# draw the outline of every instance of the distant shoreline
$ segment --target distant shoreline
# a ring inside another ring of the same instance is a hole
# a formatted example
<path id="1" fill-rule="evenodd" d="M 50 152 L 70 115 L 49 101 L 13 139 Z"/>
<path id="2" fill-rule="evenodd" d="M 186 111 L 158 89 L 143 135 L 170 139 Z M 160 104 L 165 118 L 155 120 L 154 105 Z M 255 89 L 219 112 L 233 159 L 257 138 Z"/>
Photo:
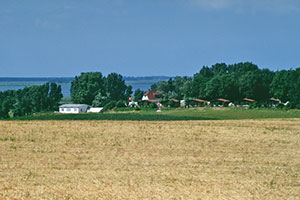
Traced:
<path id="1" fill-rule="evenodd" d="M 56 81 L 66 81 L 70 82 L 76 78 L 74 77 L 0 77 L 0 82 L 4 82 L 9 81 L 7 82 L 16 81 Z M 157 81 L 163 80 L 167 80 L 171 78 L 174 78 L 174 76 L 123 76 L 123 79 L 126 81 L 146 80 L 159 80 Z"/>
<path id="2" fill-rule="evenodd" d="M 70 97 L 70 92 L 71 82 L 76 78 L 74 77 L 0 77 L 0 91 L 11 90 L 16 90 L 35 85 L 40 85 L 49 82 L 54 82 L 62 86 L 62 92 L 64 97 Z M 140 89 L 145 91 L 149 90 L 151 85 L 160 81 L 165 81 L 175 77 L 167 76 L 149 76 L 135 77 L 131 76 L 125 77 L 127 76 L 123 77 L 123 78 L 128 85 L 132 85 L 133 89 L 133 91 L 139 88 Z"/>
<path id="3" fill-rule="evenodd" d="M 70 82 L 76 78 L 73 77 L 0 77 L 0 82 Z"/>

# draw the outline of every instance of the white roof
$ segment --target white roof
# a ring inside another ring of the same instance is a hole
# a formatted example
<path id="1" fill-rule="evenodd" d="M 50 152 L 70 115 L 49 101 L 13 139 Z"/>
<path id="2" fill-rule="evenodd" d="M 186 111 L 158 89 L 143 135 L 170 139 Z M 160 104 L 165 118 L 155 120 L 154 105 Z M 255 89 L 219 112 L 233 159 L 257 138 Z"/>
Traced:
<path id="1" fill-rule="evenodd" d="M 87 107 L 87 105 L 85 104 L 65 104 L 58 107 L 61 108 L 76 108 Z"/>

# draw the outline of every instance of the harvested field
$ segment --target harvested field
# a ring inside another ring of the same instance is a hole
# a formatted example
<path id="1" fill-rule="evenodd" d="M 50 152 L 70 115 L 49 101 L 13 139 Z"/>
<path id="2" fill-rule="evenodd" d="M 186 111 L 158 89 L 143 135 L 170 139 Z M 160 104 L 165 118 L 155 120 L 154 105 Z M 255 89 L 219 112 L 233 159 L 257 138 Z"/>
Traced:
<path id="1" fill-rule="evenodd" d="M 53 121 L 0 121 L 0 199 L 300 199 L 300 119 L 270 119 L 266 120 L 195 121 L 163 121 Z"/>

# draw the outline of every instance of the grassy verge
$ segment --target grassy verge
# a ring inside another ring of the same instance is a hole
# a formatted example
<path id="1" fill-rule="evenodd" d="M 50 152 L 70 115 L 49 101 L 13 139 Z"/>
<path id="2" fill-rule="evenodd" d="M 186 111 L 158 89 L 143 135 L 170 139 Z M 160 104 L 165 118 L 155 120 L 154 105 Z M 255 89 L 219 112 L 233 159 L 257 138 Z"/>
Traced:
<path id="1" fill-rule="evenodd" d="M 221 108 L 203 108 L 183 109 L 164 109 L 161 113 L 157 113 L 156 110 L 147 109 L 147 110 L 136 111 L 130 110 L 114 112 L 102 113 L 92 113 L 70 114 L 41 113 L 33 115 L 28 116 L 16 117 L 11 120 L 121 120 L 144 121 L 159 121 L 194 120 L 226 120 L 249 119 L 256 119 L 279 118 L 300 118 L 300 114 L 299 110 L 292 110 L 264 109 L 255 109 Z"/>

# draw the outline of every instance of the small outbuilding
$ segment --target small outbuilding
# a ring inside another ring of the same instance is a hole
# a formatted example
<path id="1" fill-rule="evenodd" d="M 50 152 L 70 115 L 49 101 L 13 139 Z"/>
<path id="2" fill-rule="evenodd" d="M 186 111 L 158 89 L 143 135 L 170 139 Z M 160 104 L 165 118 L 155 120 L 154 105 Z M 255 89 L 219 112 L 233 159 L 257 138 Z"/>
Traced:
<path id="1" fill-rule="evenodd" d="M 186 105 L 186 101 L 184 100 L 180 100 L 180 105 L 181 107 L 185 107 Z"/>
<path id="2" fill-rule="evenodd" d="M 92 107 L 86 111 L 89 113 L 100 113 L 103 109 L 103 107 Z"/>
<path id="3" fill-rule="evenodd" d="M 60 106 L 59 107 L 59 113 L 78 113 L 87 112 L 88 105 L 84 104 L 65 104 Z"/>

